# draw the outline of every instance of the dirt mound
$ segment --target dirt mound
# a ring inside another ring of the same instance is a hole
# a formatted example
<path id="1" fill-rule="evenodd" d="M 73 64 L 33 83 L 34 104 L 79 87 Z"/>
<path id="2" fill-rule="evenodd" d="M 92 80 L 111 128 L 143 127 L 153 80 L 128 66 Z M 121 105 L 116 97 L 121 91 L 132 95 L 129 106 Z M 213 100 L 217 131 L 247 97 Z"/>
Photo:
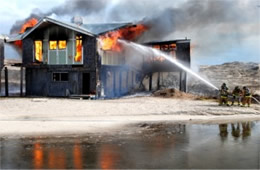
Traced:
<path id="1" fill-rule="evenodd" d="M 193 95 L 188 93 L 182 92 L 174 88 L 170 88 L 168 89 L 164 89 L 156 91 L 153 94 L 153 96 L 157 97 L 170 98 L 175 98 L 190 99 L 196 99 L 198 96 Z"/>

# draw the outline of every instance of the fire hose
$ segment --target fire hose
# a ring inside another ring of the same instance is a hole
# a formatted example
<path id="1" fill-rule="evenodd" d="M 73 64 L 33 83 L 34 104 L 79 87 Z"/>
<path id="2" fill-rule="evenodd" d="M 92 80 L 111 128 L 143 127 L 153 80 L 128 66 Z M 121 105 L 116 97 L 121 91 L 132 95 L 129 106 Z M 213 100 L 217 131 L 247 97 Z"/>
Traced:
<path id="1" fill-rule="evenodd" d="M 260 103 L 260 101 L 255 98 L 256 97 L 251 96 L 251 98 L 255 100 L 259 105 Z M 234 97 L 232 95 L 228 95 L 228 97 Z"/>
<path id="2" fill-rule="evenodd" d="M 252 96 L 252 100 L 253 99 L 259 104 L 260 104 L 260 100 L 259 102 L 255 97 Z"/>

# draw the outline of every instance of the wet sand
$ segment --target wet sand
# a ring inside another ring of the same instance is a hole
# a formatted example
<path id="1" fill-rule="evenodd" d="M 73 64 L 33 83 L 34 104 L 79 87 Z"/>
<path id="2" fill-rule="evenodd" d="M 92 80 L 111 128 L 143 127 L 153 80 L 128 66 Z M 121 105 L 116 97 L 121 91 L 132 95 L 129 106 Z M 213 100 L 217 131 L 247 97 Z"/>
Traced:
<path id="1" fill-rule="evenodd" d="M 236 106 L 232 107 L 218 106 L 217 102 L 213 100 L 196 100 L 147 97 L 137 97 L 135 98 L 108 100 L 82 100 L 60 99 L 34 98 L 0 98 L 0 136 L 12 136 L 17 137 L 27 135 L 33 135 L 37 134 L 46 135 L 56 134 L 65 135 L 73 134 L 94 133 L 110 132 L 119 129 L 123 126 L 131 124 L 150 122 L 172 122 L 201 123 L 226 122 L 250 120 L 260 120 L 260 105 L 253 104 L 250 108 L 246 107 L 244 108 Z"/>

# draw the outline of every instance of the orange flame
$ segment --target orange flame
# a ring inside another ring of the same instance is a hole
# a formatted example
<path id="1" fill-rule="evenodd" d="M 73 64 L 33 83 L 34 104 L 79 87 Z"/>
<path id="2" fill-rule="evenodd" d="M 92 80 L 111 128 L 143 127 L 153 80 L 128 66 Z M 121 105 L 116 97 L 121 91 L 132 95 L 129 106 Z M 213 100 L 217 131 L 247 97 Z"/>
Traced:
<path id="1" fill-rule="evenodd" d="M 36 41 L 34 42 L 35 50 L 35 59 L 40 62 L 42 62 L 42 41 Z"/>
<path id="2" fill-rule="evenodd" d="M 20 40 L 15 41 L 14 43 L 17 47 L 22 48 L 22 41 Z"/>
<path id="3" fill-rule="evenodd" d="M 75 62 L 81 62 L 82 60 L 82 37 L 81 36 L 77 36 L 76 39 L 76 56 L 74 58 Z"/>
<path id="4" fill-rule="evenodd" d="M 27 28 L 30 28 L 35 26 L 38 22 L 38 20 L 34 18 L 31 18 L 31 19 L 24 23 L 21 28 L 19 34 L 21 34 L 25 32 Z M 20 40 L 16 41 L 14 43 L 17 47 L 22 48 L 22 41 Z"/>
<path id="5" fill-rule="evenodd" d="M 34 18 L 33 18 L 29 20 L 25 23 L 23 25 L 21 28 L 19 33 L 21 34 L 25 32 L 27 28 L 30 28 L 35 26 L 38 22 L 38 20 Z"/>
<path id="6" fill-rule="evenodd" d="M 118 39 L 133 40 L 137 39 L 142 33 L 148 29 L 149 28 L 141 24 L 139 24 L 135 26 L 131 26 L 124 28 L 120 29 L 116 31 L 109 32 L 102 36 L 100 36 L 101 42 L 102 50 L 110 50 L 119 52 L 121 51 L 121 47 L 119 43 L 117 41 Z"/>

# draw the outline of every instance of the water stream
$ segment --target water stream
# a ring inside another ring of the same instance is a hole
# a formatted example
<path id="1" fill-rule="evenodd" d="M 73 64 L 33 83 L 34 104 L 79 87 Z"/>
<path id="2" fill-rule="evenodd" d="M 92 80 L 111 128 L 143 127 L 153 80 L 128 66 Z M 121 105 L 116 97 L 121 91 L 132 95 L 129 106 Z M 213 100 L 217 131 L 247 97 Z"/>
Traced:
<path id="1" fill-rule="evenodd" d="M 139 44 L 133 42 L 129 42 L 124 40 L 118 40 L 120 43 L 126 47 L 129 47 L 134 49 L 138 51 L 143 54 L 146 54 L 146 56 L 153 54 L 154 56 L 158 56 L 163 57 L 167 60 L 191 75 L 197 78 L 203 82 L 207 85 L 211 87 L 216 90 L 218 90 L 218 88 L 214 85 L 205 79 L 203 78 L 195 72 L 190 69 L 179 62 L 171 56 L 159 50 L 149 47 Z"/>

